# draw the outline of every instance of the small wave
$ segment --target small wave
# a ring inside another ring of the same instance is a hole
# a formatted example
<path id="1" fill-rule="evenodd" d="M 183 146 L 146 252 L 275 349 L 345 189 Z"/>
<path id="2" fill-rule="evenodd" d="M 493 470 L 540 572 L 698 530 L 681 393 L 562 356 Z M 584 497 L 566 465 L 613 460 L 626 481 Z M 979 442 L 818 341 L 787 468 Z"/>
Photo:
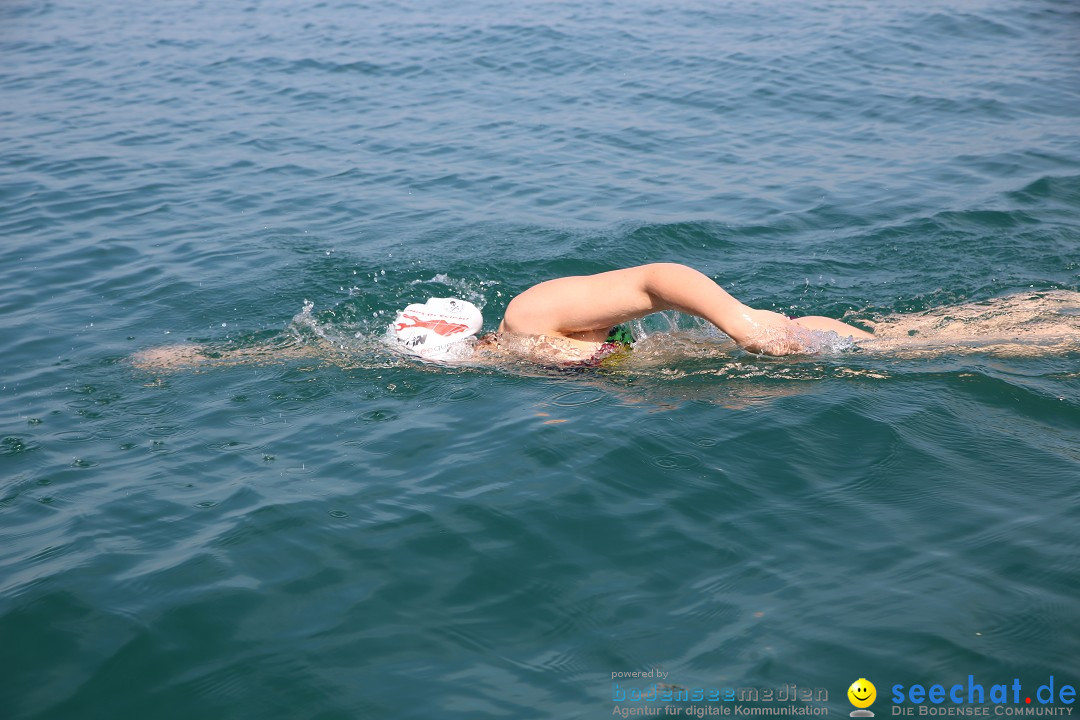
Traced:
<path id="1" fill-rule="evenodd" d="M 445 273 L 437 273 L 427 280 L 417 279 L 409 282 L 410 286 L 437 284 L 444 286 L 454 291 L 455 295 L 472 303 L 482 310 L 487 303 L 486 289 L 501 284 L 497 281 L 481 280 L 476 281 L 454 278 Z M 501 293 L 496 293 L 496 296 L 501 296 Z"/>

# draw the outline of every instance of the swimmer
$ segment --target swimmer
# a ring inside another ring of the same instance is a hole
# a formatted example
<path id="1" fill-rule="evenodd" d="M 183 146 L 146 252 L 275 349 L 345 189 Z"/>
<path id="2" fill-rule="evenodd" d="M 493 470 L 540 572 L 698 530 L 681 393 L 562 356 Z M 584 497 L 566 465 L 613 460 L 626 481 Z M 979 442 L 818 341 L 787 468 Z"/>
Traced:
<path id="1" fill-rule="evenodd" d="M 800 340 L 810 331 L 831 331 L 856 340 L 874 337 L 868 332 L 828 317 L 812 316 L 792 318 L 771 311 L 754 309 L 740 302 L 703 273 L 681 264 L 656 263 L 584 276 L 563 277 L 536 284 L 511 300 L 497 331 L 481 338 L 476 345 L 480 358 L 494 359 L 507 354 L 563 363 L 595 365 L 607 355 L 629 346 L 632 339 L 623 324 L 656 312 L 675 310 L 708 320 L 747 351 L 771 355 L 786 355 L 808 351 Z M 150 370 L 207 364 L 228 364 L 265 361 L 271 354 L 314 355 L 312 347 L 280 345 L 270 353 L 259 349 L 244 349 L 208 354 L 195 344 L 156 348 L 140 352 L 133 358 L 136 365 Z M 474 320 L 463 315 L 455 326 L 470 326 L 470 335 L 480 327 L 479 313 L 469 303 L 462 303 L 477 313 Z M 409 306 L 399 318 L 408 317 L 410 330 L 423 306 Z M 443 360 L 445 355 L 416 355 Z M 468 344 L 460 343 L 460 349 L 469 350 Z"/>

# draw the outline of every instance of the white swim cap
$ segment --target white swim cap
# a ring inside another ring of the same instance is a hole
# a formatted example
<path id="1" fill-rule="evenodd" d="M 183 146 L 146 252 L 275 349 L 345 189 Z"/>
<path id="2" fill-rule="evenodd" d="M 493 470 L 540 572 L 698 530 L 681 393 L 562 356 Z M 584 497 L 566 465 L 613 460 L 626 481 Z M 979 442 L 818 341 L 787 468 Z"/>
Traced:
<path id="1" fill-rule="evenodd" d="M 460 359 L 465 340 L 479 332 L 484 321 L 479 309 L 470 302 L 454 298 L 431 298 L 424 304 L 411 304 L 398 313 L 394 323 L 388 327 L 388 336 L 397 347 L 405 352 L 430 360 Z"/>

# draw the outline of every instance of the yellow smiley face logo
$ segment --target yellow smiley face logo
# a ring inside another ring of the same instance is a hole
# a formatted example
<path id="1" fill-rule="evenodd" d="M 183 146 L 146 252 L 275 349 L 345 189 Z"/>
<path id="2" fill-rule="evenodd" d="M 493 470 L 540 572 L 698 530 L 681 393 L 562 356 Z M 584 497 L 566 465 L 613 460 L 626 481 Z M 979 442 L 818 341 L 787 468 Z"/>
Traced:
<path id="1" fill-rule="evenodd" d="M 861 678 L 851 684 L 848 690 L 848 697 L 853 706 L 857 708 L 866 708 L 873 704 L 876 698 L 876 688 L 871 682 L 864 678 Z"/>

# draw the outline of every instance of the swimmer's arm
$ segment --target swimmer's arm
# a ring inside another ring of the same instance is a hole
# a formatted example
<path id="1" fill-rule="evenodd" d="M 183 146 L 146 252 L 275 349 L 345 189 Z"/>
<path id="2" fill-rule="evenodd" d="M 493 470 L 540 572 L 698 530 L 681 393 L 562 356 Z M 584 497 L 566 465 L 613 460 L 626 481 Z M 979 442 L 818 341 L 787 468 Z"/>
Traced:
<path id="1" fill-rule="evenodd" d="M 189 368 L 209 366 L 224 366 L 246 364 L 264 364 L 282 362 L 288 359 L 314 357 L 319 354 L 317 347 L 297 344 L 216 350 L 198 344 L 180 344 L 151 348 L 137 352 L 131 358 L 133 366 L 141 370 L 164 372 Z"/>
<path id="2" fill-rule="evenodd" d="M 790 336 L 792 321 L 777 313 L 750 308 L 736 299 L 703 273 L 683 265 L 660 263 L 613 271 L 591 276 L 561 278 L 534 286 L 513 300 L 508 307 L 502 329 L 523 334 L 552 334 L 570 337 L 591 331 L 604 331 L 617 324 L 663 310 L 676 310 L 707 319 L 747 350 L 779 355 L 797 352 L 802 348 Z"/>
<path id="3" fill-rule="evenodd" d="M 800 351 L 800 346 L 789 339 L 791 321 L 784 316 L 770 311 L 753 309 L 736 299 L 706 275 L 689 267 L 676 264 L 658 264 L 647 267 L 644 289 L 661 309 L 671 309 L 697 316 L 709 321 L 747 350 L 775 355 L 782 355 Z"/>

